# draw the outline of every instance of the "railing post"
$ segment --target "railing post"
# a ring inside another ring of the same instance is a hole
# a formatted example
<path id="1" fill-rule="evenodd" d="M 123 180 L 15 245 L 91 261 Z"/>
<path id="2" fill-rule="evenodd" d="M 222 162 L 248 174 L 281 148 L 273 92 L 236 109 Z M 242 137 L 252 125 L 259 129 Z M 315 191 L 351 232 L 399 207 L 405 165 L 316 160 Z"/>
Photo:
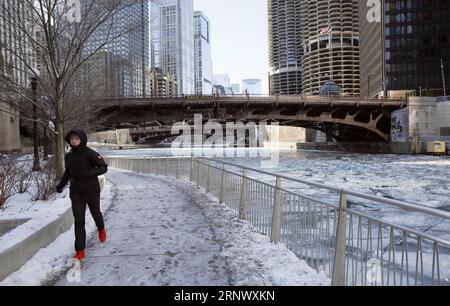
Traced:
<path id="1" fill-rule="evenodd" d="M 159 175 L 159 171 L 160 161 L 160 157 L 158 157 L 157 159 L 157 163 L 156 167 L 157 165 L 156 173 L 157 177 Z"/>
<path id="2" fill-rule="evenodd" d="M 240 198 L 239 215 L 239 219 L 242 220 L 246 220 L 246 215 L 247 205 L 246 201 L 247 193 L 247 171 L 248 170 L 244 169 L 243 173 L 241 191 Z"/>
<path id="3" fill-rule="evenodd" d="M 197 186 L 200 186 L 200 161 L 201 160 L 197 159 L 197 167 L 196 171 L 197 169 L 196 182 Z"/>
<path id="4" fill-rule="evenodd" d="M 224 164 L 222 169 L 221 180 L 220 192 L 219 199 L 219 204 L 223 204 L 225 201 L 225 193 L 226 181 L 226 177 L 225 164 Z"/>
<path id="5" fill-rule="evenodd" d="M 149 172 L 149 157 L 144 157 L 144 173 L 148 174 Z"/>
<path id="6" fill-rule="evenodd" d="M 210 193 L 211 189 L 211 162 L 209 162 L 208 165 L 207 180 L 207 184 L 206 189 L 207 193 Z"/>
<path id="7" fill-rule="evenodd" d="M 180 158 L 177 158 L 176 163 L 176 178 L 179 179 L 180 177 L 179 169 L 180 167 L 179 168 L 180 164 Z"/>
<path id="8" fill-rule="evenodd" d="M 166 177 L 170 176 L 169 175 L 169 169 L 168 171 L 169 165 L 168 167 L 169 163 L 169 159 L 170 158 L 166 157 L 166 172 L 165 170 L 166 174 Z"/>
<path id="9" fill-rule="evenodd" d="M 153 172 L 153 157 L 151 157 L 150 160 L 150 174 L 154 173 Z"/>
<path id="10" fill-rule="evenodd" d="M 190 168 L 190 177 L 189 179 L 192 183 L 194 179 L 194 161 L 193 157 L 191 157 Z"/>
<path id="11" fill-rule="evenodd" d="M 333 269 L 332 284 L 334 286 L 345 286 L 345 262 L 346 240 L 346 220 L 347 202 L 348 196 L 342 191 L 341 193 L 339 209 L 338 222 L 337 226 L 334 263 Z"/>
<path id="12" fill-rule="evenodd" d="M 271 241 L 272 243 L 276 243 L 280 242 L 280 238 L 281 216 L 281 178 L 277 176 L 276 181 L 274 200 L 274 204 L 272 222 Z"/>

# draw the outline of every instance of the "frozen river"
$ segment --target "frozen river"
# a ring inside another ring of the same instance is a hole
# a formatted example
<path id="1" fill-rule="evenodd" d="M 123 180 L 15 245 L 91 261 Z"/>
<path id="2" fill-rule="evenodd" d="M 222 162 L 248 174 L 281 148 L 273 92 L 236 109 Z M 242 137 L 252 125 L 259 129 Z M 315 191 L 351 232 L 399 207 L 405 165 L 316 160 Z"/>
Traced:
<path id="1" fill-rule="evenodd" d="M 440 209 L 450 211 L 450 157 L 394 155 L 360 154 L 340 152 L 296 150 L 280 150 L 279 155 L 279 162 L 276 167 L 264 170 L 310 181 L 394 199 L 418 203 L 422 205 Z M 450 239 L 450 221 L 444 221 L 419 214 L 409 213 L 408 218 L 404 217 L 403 212 L 389 207 L 380 207 L 379 204 L 355 202 L 349 201 L 356 208 L 369 212 L 389 221 L 399 224 L 434 232 L 440 236 Z M 247 157 L 231 157 L 226 160 L 255 168 L 261 168 L 261 160 L 267 160 L 267 150 L 257 149 L 240 149 L 239 154 Z M 145 149 L 131 150 L 101 151 L 104 155 L 115 156 L 137 156 L 156 157 L 171 156 L 175 153 L 170 149 Z M 337 203 L 338 195 L 325 191 L 298 184 L 299 185 L 285 186 L 301 194 L 310 195 L 321 200 Z M 193 153 L 197 153 L 202 149 L 181 149 L 174 151 L 178 155 L 189 156 Z M 207 150 L 208 157 L 211 157 L 211 151 Z M 259 175 L 259 179 L 270 179 Z"/>
<path id="2" fill-rule="evenodd" d="M 357 154 L 340 152 L 314 151 L 281 150 L 279 163 L 277 167 L 272 169 L 264 169 L 276 173 L 280 173 L 297 178 L 305 179 L 341 188 L 345 188 L 395 199 L 420 203 L 424 205 L 450 211 L 450 157 L 444 157 L 422 156 Z M 114 156 L 144 156 L 151 157 L 172 156 L 173 152 L 169 149 L 139 149 L 133 150 L 101 151 L 103 154 Z M 251 149 L 246 149 L 246 157 L 225 158 L 235 163 L 260 169 L 262 157 L 249 157 Z M 191 150 L 180 151 L 176 153 L 186 156 L 190 156 Z"/>

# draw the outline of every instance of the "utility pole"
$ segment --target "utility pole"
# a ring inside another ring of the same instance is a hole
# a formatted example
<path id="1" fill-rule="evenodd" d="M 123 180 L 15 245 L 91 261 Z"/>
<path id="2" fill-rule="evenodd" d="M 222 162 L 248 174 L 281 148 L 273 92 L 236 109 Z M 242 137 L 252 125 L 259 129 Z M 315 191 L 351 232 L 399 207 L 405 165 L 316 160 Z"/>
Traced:
<path id="1" fill-rule="evenodd" d="M 444 69 L 443 60 L 441 57 L 441 70 L 442 74 L 443 88 L 443 93 L 444 97 L 447 96 L 446 91 L 446 85 L 445 76 Z"/>

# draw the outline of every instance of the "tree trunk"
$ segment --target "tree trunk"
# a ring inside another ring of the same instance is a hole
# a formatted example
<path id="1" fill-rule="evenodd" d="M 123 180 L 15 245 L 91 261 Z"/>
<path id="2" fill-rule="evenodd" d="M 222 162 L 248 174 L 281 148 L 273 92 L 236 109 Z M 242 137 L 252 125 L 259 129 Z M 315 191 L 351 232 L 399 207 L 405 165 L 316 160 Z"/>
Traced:
<path id="1" fill-rule="evenodd" d="M 61 179 L 64 173 L 65 165 L 64 166 L 65 154 L 64 126 L 63 113 L 63 99 L 60 98 L 56 100 L 56 109 L 55 136 L 55 154 L 56 170 L 57 180 Z"/>
<path id="2" fill-rule="evenodd" d="M 56 171 L 57 179 L 61 179 L 64 173 L 65 165 L 64 166 L 65 152 L 64 130 L 64 124 L 58 121 L 56 124 L 55 145 L 56 152 L 55 153 Z"/>

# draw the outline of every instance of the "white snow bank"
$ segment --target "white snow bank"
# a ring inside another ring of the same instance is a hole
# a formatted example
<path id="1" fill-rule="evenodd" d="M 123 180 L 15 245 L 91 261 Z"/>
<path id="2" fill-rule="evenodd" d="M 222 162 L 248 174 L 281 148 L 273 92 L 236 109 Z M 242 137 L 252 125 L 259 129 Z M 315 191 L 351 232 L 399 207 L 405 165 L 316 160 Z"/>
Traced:
<path id="1" fill-rule="evenodd" d="M 42 249 L 35 254 L 35 256 L 25 263 L 20 270 L 15 272 L 0 282 L 0 286 L 12 286 L 19 285 L 36 286 L 45 284 L 49 280 L 58 276 L 70 266 L 70 259 L 74 252 L 74 229 L 72 225 L 70 230 L 60 236 L 51 244 L 46 248 Z M 59 210 L 64 210 L 70 207 L 70 200 L 67 194 L 66 198 L 61 198 L 53 202 L 49 202 L 47 208 L 38 211 L 39 217 L 22 225 L 0 239 L 0 250 L 5 249 L 3 243 L 7 243 L 8 245 L 12 245 L 13 241 L 24 240 L 23 235 L 34 232 L 37 228 L 36 227 L 48 224 L 48 220 L 57 218 L 59 214 L 54 211 L 52 212 L 51 208 Z M 102 211 L 106 211 L 112 203 L 113 193 L 111 185 L 107 183 L 101 194 Z M 89 212 L 86 218 L 86 232 L 88 237 L 97 233 L 95 224 Z M 41 217 L 45 219 L 40 220 Z"/>

